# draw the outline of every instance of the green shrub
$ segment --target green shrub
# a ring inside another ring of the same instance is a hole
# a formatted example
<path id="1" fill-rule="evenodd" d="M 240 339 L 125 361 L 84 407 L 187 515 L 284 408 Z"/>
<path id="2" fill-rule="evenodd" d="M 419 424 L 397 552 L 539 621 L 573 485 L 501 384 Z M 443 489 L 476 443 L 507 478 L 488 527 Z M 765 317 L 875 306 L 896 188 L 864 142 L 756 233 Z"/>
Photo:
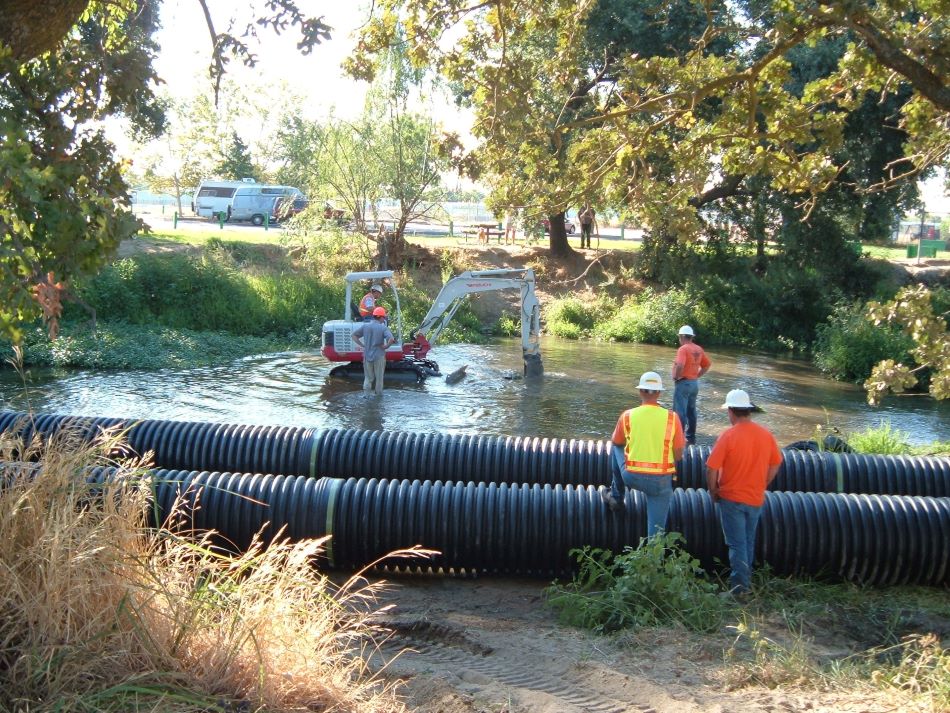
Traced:
<path id="1" fill-rule="evenodd" d="M 594 328 L 595 335 L 603 339 L 660 344 L 676 344 L 678 329 L 684 324 L 695 324 L 696 301 L 686 290 L 675 288 L 659 293 L 647 287 L 637 298 L 628 300 L 605 321 L 598 323 Z"/>
<path id="2" fill-rule="evenodd" d="M 315 318 L 328 319 L 341 312 L 343 284 L 325 285 L 304 274 L 262 272 L 258 274 L 235 268 L 233 256 L 214 248 L 199 255 L 147 255 L 120 260 L 78 287 L 79 296 L 96 311 L 101 320 L 144 325 L 159 325 L 183 330 L 206 331 L 224 331 L 237 335 L 259 336 L 288 333 L 303 328 Z M 85 312 L 69 304 L 63 317 L 68 321 L 85 318 Z"/>
<path id="3" fill-rule="evenodd" d="M 723 614 L 723 605 L 714 583 L 706 579 L 698 561 L 678 546 L 683 537 L 677 533 L 669 533 L 661 536 L 643 540 L 639 548 L 626 547 L 621 554 L 615 556 L 607 550 L 585 547 L 571 552 L 579 564 L 579 571 L 570 584 L 555 583 L 546 590 L 547 603 L 559 611 L 561 619 L 567 623 L 601 632 L 615 631 L 621 628 L 678 624 L 697 631 L 713 631 L 721 626 Z"/>
<path id="4" fill-rule="evenodd" d="M 576 339 L 587 335 L 594 326 L 598 311 L 595 306 L 589 305 L 574 296 L 566 298 L 556 299 L 547 305 L 544 313 L 545 329 L 549 334 L 563 338 Z"/>
<path id="5" fill-rule="evenodd" d="M 285 350 L 295 343 L 267 338 L 231 335 L 215 332 L 199 332 L 156 326 L 147 326 L 118 323 L 100 324 L 95 334 L 89 329 L 66 324 L 57 340 L 51 342 L 44 328 L 36 328 L 24 334 L 24 363 L 28 365 L 109 369 L 153 369 L 210 366 L 229 362 L 248 355 Z"/>
<path id="6" fill-rule="evenodd" d="M 911 340 L 896 328 L 874 325 L 867 317 L 867 308 L 862 302 L 838 305 L 827 323 L 818 326 L 813 359 L 817 367 L 837 379 L 861 383 L 869 376 L 874 365 L 885 358 L 908 363 Z"/>

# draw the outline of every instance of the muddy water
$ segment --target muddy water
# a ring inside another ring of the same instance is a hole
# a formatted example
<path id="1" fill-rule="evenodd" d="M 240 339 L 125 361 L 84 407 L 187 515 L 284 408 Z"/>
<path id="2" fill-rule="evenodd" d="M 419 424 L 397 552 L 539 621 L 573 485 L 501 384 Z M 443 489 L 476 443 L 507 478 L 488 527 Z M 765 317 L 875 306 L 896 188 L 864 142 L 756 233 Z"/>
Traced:
<path id="1" fill-rule="evenodd" d="M 520 345 L 512 340 L 493 345 L 448 345 L 432 352 L 445 374 L 468 364 L 468 376 L 454 386 L 434 377 L 423 385 L 392 384 L 382 398 L 365 397 L 358 384 L 327 378 L 331 365 L 316 352 L 283 353 L 246 358 L 222 367 L 151 372 L 111 372 L 32 370 L 27 391 L 9 371 L 0 372 L 0 392 L 3 408 L 25 410 L 30 404 L 35 412 L 284 425 L 587 438 L 608 437 L 621 410 L 635 404 L 634 383 L 644 370 L 658 370 L 666 379 L 674 353 L 673 347 L 564 341 L 544 339 L 542 349 L 546 373 L 538 383 L 509 378 L 521 374 Z M 719 407 L 728 389 L 743 387 L 768 411 L 757 418 L 773 430 L 781 444 L 812 436 L 816 425 L 829 423 L 847 432 L 877 425 L 884 418 L 916 443 L 950 439 L 950 403 L 938 404 L 925 397 L 894 398 L 881 408 L 868 408 L 861 388 L 824 379 L 808 362 L 726 351 L 709 351 L 714 367 L 700 385 L 698 443 L 710 443 L 728 423 Z M 672 395 L 669 391 L 660 402 L 670 406 Z"/>

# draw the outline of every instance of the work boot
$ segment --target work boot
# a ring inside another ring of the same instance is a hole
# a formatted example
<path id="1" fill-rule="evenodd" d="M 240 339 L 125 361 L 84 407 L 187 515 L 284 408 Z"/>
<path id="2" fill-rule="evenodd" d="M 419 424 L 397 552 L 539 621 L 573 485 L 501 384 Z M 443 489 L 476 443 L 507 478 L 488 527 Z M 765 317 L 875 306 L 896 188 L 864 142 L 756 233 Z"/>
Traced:
<path id="1" fill-rule="evenodd" d="M 601 495 L 602 499 L 612 512 L 616 513 L 625 511 L 625 507 L 623 501 L 619 500 L 608 490 L 602 490 Z"/>

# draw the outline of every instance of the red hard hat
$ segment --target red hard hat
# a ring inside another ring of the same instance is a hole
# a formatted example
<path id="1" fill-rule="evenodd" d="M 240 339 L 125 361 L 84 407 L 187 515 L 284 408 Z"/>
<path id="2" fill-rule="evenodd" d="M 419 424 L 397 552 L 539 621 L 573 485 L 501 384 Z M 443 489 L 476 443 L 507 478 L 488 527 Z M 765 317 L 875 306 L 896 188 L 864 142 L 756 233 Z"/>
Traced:
<path id="1" fill-rule="evenodd" d="M 385 308 L 381 307 L 376 307 L 372 313 L 374 317 L 386 317 L 386 312 Z"/>

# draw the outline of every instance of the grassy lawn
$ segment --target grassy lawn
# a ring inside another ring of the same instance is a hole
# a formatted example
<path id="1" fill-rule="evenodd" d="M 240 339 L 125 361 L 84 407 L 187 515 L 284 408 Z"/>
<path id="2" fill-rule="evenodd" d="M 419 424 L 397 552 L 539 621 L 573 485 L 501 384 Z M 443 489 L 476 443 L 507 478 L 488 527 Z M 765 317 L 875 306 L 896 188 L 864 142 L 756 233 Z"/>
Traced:
<path id="1" fill-rule="evenodd" d="M 266 231 L 262 228 L 254 230 L 228 228 L 227 225 L 224 229 L 212 228 L 197 230 L 191 228 L 166 230 L 154 230 L 148 233 L 140 233 L 136 238 L 164 242 L 169 242 L 184 245 L 201 246 L 206 245 L 212 239 L 267 245 L 279 245 L 281 232 L 277 231 Z"/>
<path id="2" fill-rule="evenodd" d="M 896 260 L 906 258 L 906 246 L 894 247 L 866 244 L 862 244 L 862 252 L 873 258 L 888 260 Z"/>

